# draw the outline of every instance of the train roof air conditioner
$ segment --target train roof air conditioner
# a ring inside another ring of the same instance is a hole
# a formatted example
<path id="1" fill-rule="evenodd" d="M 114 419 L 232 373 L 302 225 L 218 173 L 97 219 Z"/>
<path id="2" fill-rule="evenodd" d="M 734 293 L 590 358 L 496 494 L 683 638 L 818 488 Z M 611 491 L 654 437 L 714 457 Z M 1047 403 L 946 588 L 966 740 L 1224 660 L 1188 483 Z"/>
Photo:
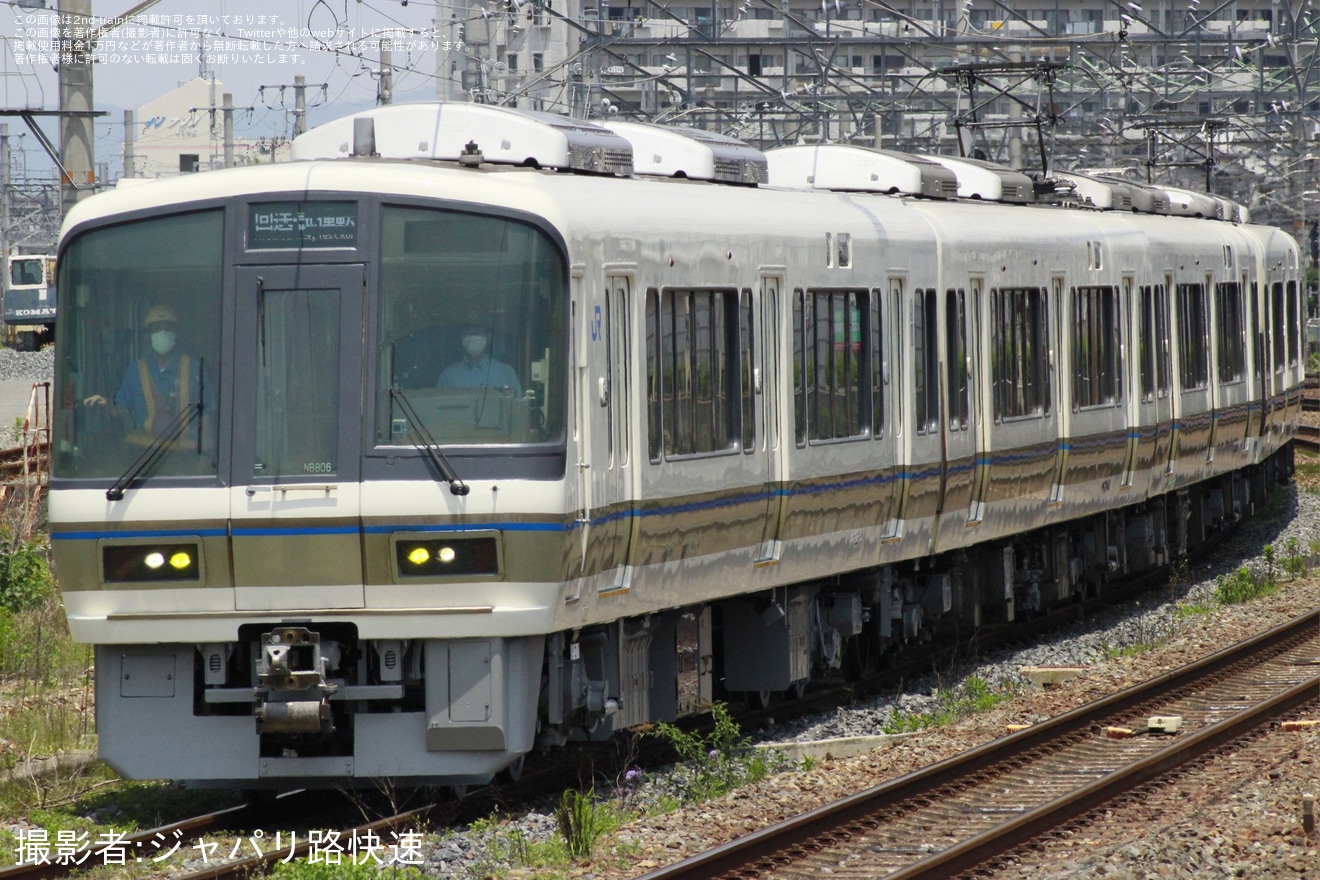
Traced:
<path id="1" fill-rule="evenodd" d="M 1214 219 L 1223 219 L 1223 207 L 1215 197 L 1202 193 L 1175 187 L 1165 186 L 1163 188 L 1168 195 L 1171 214 L 1178 216 L 1190 216 Z"/>
<path id="2" fill-rule="evenodd" d="M 598 125 L 558 115 L 468 103 L 425 102 L 378 107 L 320 125 L 292 141 L 293 160 L 344 158 L 352 154 L 355 120 L 371 120 L 374 127 L 376 155 L 387 158 L 456 160 L 472 155 L 472 143 L 484 162 L 625 175 L 632 174 L 632 148 L 627 140 Z"/>
<path id="3" fill-rule="evenodd" d="M 640 175 L 674 177 L 738 184 L 759 184 L 768 182 L 767 159 L 764 153 L 732 137 L 687 127 L 654 125 L 642 123 L 609 121 L 602 126 L 629 141 L 633 149 L 634 173 Z"/>
<path id="4" fill-rule="evenodd" d="M 1075 172 L 1055 172 L 1054 177 L 1073 185 L 1078 201 L 1082 206 L 1102 210 L 1133 211 L 1133 198 L 1132 189 L 1127 184 L 1111 180 L 1103 180 L 1094 176 Z"/>
<path id="5" fill-rule="evenodd" d="M 1009 203 L 1027 203 L 1035 200 L 1033 183 L 1030 177 L 1018 171 L 993 163 L 971 158 L 959 158 L 937 155 L 928 155 L 924 157 L 953 171 L 958 181 L 958 197 Z"/>
<path id="6" fill-rule="evenodd" d="M 897 194 L 938 198 L 950 198 L 956 195 L 957 181 L 954 174 L 941 166 L 922 157 L 855 145 L 825 144 L 784 147 L 766 151 L 770 184 L 781 187 Z"/>

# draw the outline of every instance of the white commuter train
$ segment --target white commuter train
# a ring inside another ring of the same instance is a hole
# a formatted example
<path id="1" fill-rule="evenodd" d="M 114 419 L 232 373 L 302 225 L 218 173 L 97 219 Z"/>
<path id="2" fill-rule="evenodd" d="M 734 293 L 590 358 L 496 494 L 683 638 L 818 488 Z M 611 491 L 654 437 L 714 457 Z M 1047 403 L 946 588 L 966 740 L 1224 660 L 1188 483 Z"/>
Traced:
<path id="1" fill-rule="evenodd" d="M 692 713 L 728 694 L 770 695 L 940 631 L 961 632 L 1103 591 L 1115 577 L 1169 563 L 1244 514 L 1289 470 L 1302 388 L 1298 246 L 1280 230 L 1250 224 L 1226 201 L 1073 176 L 1070 205 L 1036 203 L 1032 182 L 1005 169 L 841 147 L 799 147 L 763 154 L 723 137 L 637 126 L 601 126 L 469 104 L 385 107 L 314 130 L 295 141 L 295 161 L 123 186 L 78 205 L 63 227 L 51 537 L 73 637 L 95 645 L 100 756 L 123 774 L 244 788 L 350 784 L 379 777 L 462 785 L 517 766 L 531 748 Z"/>

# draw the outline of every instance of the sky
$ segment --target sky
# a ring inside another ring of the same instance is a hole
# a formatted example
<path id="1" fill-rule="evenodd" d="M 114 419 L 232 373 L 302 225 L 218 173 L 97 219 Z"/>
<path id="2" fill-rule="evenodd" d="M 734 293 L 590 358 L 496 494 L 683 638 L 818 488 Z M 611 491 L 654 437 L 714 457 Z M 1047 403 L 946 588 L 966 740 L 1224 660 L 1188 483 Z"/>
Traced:
<path id="1" fill-rule="evenodd" d="M 432 32 L 436 15 L 447 21 L 457 0 L 163 0 L 102 34 L 93 71 L 95 109 L 109 112 L 97 120 L 97 161 L 117 160 L 123 141 L 123 110 L 135 108 L 198 76 L 202 70 L 202 45 L 220 86 L 216 92 L 233 94 L 235 137 L 257 138 L 287 137 L 291 128 L 294 76 L 306 77 L 309 125 L 376 103 L 380 36 L 392 36 L 393 90 L 396 101 L 434 99 L 437 54 L 463 50 Z M 61 28 L 54 9 L 30 8 L 42 0 L 0 0 L 0 98 L 5 108 L 59 109 L 58 79 L 51 44 Z M 91 0 L 95 23 L 116 19 L 139 4 L 136 0 Z M 49 164 L 30 135 L 21 142 L 29 174 L 40 174 Z M 8 120 L 11 135 L 27 131 L 21 119 Z M 57 128 L 53 118 L 43 125 L 49 137 L 57 141 Z M 58 0 L 43 0 L 51 8 Z"/>

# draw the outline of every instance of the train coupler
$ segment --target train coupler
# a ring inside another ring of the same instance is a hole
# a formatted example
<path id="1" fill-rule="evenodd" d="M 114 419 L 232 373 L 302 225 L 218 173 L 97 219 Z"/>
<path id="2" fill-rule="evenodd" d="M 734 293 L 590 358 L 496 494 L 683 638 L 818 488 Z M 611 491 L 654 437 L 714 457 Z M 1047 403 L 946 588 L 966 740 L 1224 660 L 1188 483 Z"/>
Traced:
<path id="1" fill-rule="evenodd" d="M 261 652 L 258 664 L 258 704 L 255 710 L 258 732 L 264 734 L 328 734 L 335 730 L 329 702 L 339 685 L 328 680 L 329 670 L 338 667 L 339 651 L 337 642 L 322 643 L 320 634 L 301 627 L 281 627 L 261 635 Z"/>

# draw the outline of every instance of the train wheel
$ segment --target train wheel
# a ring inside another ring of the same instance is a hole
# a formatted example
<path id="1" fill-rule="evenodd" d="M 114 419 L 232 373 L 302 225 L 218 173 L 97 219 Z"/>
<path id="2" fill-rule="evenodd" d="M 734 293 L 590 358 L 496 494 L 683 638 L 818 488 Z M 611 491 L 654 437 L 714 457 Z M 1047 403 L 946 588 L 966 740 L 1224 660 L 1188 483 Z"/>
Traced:
<path id="1" fill-rule="evenodd" d="M 26 352 L 33 352 L 39 349 L 38 334 L 36 331 L 21 331 L 17 333 L 14 347 L 17 351 Z"/>
<path id="2" fill-rule="evenodd" d="M 768 689 L 745 692 L 748 705 L 754 709 L 764 710 L 769 708 L 773 692 Z"/>
<path id="3" fill-rule="evenodd" d="M 792 700 L 800 700 L 805 696 L 807 688 L 808 680 L 805 679 L 794 683 L 790 686 L 788 693 Z"/>

